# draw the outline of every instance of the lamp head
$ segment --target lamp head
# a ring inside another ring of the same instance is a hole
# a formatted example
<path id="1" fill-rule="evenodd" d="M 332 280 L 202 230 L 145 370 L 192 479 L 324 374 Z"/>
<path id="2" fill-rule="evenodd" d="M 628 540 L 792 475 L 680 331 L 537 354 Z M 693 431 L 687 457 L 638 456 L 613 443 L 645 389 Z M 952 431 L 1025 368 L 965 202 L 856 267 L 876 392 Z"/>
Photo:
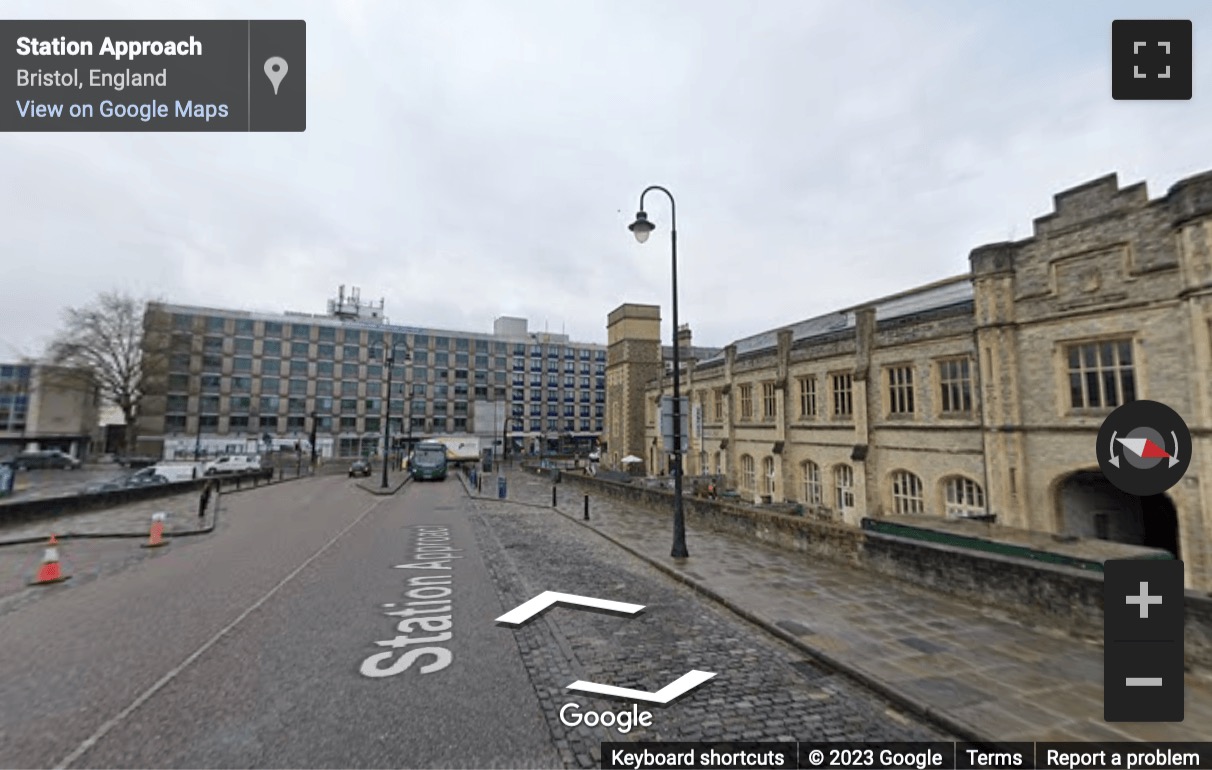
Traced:
<path id="1" fill-rule="evenodd" d="M 636 220 L 629 227 L 639 243 L 645 243 L 655 226 L 648 220 L 646 212 L 640 211 L 636 214 Z"/>

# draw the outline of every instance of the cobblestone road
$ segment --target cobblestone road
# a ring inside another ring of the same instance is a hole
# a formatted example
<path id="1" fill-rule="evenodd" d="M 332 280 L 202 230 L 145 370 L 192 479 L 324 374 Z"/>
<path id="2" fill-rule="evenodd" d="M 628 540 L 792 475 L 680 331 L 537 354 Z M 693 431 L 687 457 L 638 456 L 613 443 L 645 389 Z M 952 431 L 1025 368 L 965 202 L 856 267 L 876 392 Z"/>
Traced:
<path id="1" fill-rule="evenodd" d="M 789 646 L 719 608 L 640 561 L 552 511 L 477 501 L 476 534 L 507 606 L 513 607 L 547 589 L 646 605 L 639 617 L 625 617 L 557 607 L 519 629 L 502 627 L 501 634 L 516 639 L 560 754 L 569 767 L 598 767 L 602 741 L 681 740 L 691 741 L 954 740 L 901 711 L 848 679 L 825 670 Z M 578 679 L 650 691 L 658 690 L 693 668 L 719 674 L 668 707 L 644 706 L 653 713 L 653 725 L 624 734 L 603 728 L 567 727 L 558 712 L 565 703 L 580 704 L 580 711 L 625 710 L 630 705 L 573 694 L 564 688 Z"/>

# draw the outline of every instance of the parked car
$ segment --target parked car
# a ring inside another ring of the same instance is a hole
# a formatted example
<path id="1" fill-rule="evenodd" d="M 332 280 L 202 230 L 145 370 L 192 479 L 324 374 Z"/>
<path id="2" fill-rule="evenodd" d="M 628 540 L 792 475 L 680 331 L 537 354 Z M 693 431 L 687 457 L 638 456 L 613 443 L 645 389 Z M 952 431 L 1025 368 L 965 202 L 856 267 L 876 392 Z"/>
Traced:
<path id="1" fill-rule="evenodd" d="M 371 474 L 371 467 L 369 462 L 365 460 L 357 460 L 351 464 L 349 471 L 349 478 L 353 478 L 358 476 L 365 477 L 369 477 Z"/>
<path id="2" fill-rule="evenodd" d="M 153 469 L 148 468 L 131 474 L 125 474 L 100 482 L 88 485 L 80 491 L 84 494 L 91 494 L 161 485 L 169 483 L 168 479 L 162 475 L 146 472 Z"/>
<path id="3" fill-rule="evenodd" d="M 16 456 L 11 462 L 15 470 L 43 469 L 78 469 L 81 465 L 79 460 L 59 450 L 43 450 L 32 452 L 24 452 Z"/>
<path id="4" fill-rule="evenodd" d="M 259 471 L 263 469 L 260 457 L 252 455 L 233 455 L 220 457 L 204 466 L 204 475 L 208 476 L 237 473 L 243 473 L 253 471 Z"/>
<path id="5" fill-rule="evenodd" d="M 154 465 L 158 462 L 155 458 L 148 456 L 119 456 L 117 459 L 118 463 L 124 467 L 132 469 L 140 469 Z"/>

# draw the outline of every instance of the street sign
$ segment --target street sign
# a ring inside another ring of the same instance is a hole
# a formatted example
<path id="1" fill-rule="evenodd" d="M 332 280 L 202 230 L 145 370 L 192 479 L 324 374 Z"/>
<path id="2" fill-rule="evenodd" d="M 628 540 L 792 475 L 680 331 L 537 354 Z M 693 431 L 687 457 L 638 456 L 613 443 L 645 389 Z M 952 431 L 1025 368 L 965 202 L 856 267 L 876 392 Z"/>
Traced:
<path id="1" fill-rule="evenodd" d="M 674 452 L 674 428 L 673 411 L 674 401 L 672 396 L 661 396 L 660 419 L 663 448 L 665 452 Z M 689 452 L 690 422 L 690 412 L 689 399 L 683 395 L 680 399 L 680 424 L 681 452 Z"/>

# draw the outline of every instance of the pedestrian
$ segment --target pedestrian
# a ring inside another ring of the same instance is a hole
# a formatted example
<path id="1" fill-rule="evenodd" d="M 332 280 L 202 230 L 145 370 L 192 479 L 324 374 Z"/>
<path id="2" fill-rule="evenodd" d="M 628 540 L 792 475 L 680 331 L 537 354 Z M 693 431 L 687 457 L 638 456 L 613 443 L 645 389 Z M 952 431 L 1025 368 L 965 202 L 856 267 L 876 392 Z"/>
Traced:
<path id="1" fill-rule="evenodd" d="M 199 503 L 198 517 L 202 519 L 205 515 L 216 483 L 213 479 L 207 481 L 204 486 Z"/>

